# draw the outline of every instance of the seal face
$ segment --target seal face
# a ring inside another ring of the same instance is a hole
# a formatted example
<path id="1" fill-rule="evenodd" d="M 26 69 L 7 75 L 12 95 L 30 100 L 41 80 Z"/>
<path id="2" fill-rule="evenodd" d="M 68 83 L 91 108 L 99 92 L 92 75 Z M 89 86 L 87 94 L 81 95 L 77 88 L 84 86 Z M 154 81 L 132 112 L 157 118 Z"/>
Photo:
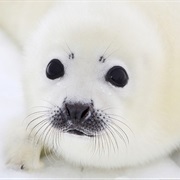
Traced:
<path id="1" fill-rule="evenodd" d="M 91 103 L 87 104 L 78 103 L 66 102 L 66 98 L 63 103 L 62 108 L 55 106 L 50 113 L 51 115 L 49 118 L 53 127 L 60 130 L 64 132 L 70 133 L 78 135 L 83 135 L 91 137 L 95 136 L 105 129 L 108 124 L 108 119 L 110 119 L 110 117 L 100 109 L 95 109 L 94 106 L 93 100 L 91 100 Z M 110 68 L 105 76 L 105 80 L 110 83 L 116 87 L 124 87 L 127 83 L 129 78 L 128 77 L 127 73 L 123 67 L 119 66 L 112 66 L 114 67 Z M 48 64 L 46 70 L 46 77 L 52 80 L 63 77 L 65 73 L 64 69 L 64 65 L 57 59 L 52 59 Z"/>

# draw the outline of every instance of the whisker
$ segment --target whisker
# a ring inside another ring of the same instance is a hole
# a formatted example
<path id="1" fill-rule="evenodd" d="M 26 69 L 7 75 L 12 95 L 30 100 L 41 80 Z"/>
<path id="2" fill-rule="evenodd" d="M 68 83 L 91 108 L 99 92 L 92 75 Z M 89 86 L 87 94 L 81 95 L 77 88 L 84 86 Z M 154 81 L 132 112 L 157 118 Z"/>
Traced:
<path id="1" fill-rule="evenodd" d="M 106 113 L 107 116 L 115 116 L 120 118 L 126 121 L 128 121 L 122 116 L 114 114 Z"/>
<path id="2" fill-rule="evenodd" d="M 92 142 L 92 147 L 91 147 L 93 151 L 92 153 L 92 157 L 96 154 L 97 144 L 97 136 L 96 131 L 92 139 L 93 143 Z"/>
<path id="3" fill-rule="evenodd" d="M 104 155 L 106 152 L 106 148 L 107 150 L 108 155 L 109 153 L 109 143 L 107 142 L 111 142 L 109 140 L 109 135 L 106 130 L 104 136 L 103 134 L 99 137 L 101 137 L 102 144 L 101 142 L 102 146 L 103 151 L 104 149 Z M 105 127 L 103 126 L 106 126 L 106 122 L 105 125 L 102 125 L 103 130 Z M 107 149 L 106 147 L 107 145 Z"/>
<path id="4" fill-rule="evenodd" d="M 46 100 L 42 99 L 40 100 L 43 101 L 49 104 L 54 107 L 58 107 L 58 105 L 53 104 L 50 102 Z"/>
<path id="5" fill-rule="evenodd" d="M 104 152 L 105 153 L 104 140 L 103 136 L 99 136 L 100 142 L 100 150 L 101 148 Z"/>
<path id="6" fill-rule="evenodd" d="M 52 128 L 51 124 L 48 125 L 48 126 L 45 128 L 45 130 L 43 131 L 43 134 L 45 134 L 44 139 L 41 140 L 43 141 L 43 144 L 48 144 L 49 141 L 49 138 L 50 136 L 47 135 L 51 134 L 50 132 L 51 132 Z M 47 142 L 46 142 L 47 139 Z M 46 131 L 47 130 L 47 132 Z M 45 133 L 46 133 L 46 134 Z M 47 138 L 48 137 L 48 138 Z"/>
<path id="7" fill-rule="evenodd" d="M 36 111 L 38 112 L 34 112 L 25 117 L 24 120 L 25 120 L 31 116 L 37 114 L 46 113 L 50 111 Z"/>
<path id="8" fill-rule="evenodd" d="M 69 53 L 62 47 L 61 48 L 69 57 Z"/>
<path id="9" fill-rule="evenodd" d="M 113 114 L 107 113 L 107 115 L 112 116 L 114 116 L 122 118 L 124 120 L 126 120 L 124 117 L 116 114 Z"/>
<path id="10" fill-rule="evenodd" d="M 58 147 L 59 150 L 60 148 L 61 147 L 57 146 L 57 131 L 53 128 L 52 130 L 52 134 L 53 138 L 52 137 L 53 141 L 53 153 L 51 153 L 51 158 L 56 162 L 57 162 L 59 158 L 55 152 L 56 149 Z M 57 147 L 55 148 L 55 144 Z M 61 150 L 60 149 L 60 151 L 61 151 Z"/>
<path id="11" fill-rule="evenodd" d="M 47 149 L 45 149 L 44 148 L 44 152 L 45 156 L 50 164 L 53 165 L 53 163 L 49 157 L 48 152 L 47 154 Z M 51 150 L 48 149 L 49 151 L 49 154 L 53 153 L 51 151 Z M 44 140 L 43 143 L 45 144 Z M 51 129 L 51 127 L 48 128 Z M 46 135 L 47 137 L 47 132 Z"/>
<path id="12" fill-rule="evenodd" d="M 110 153 L 110 146 L 112 143 L 110 135 L 109 135 L 107 130 L 105 131 L 105 135 L 107 147 L 108 156 Z"/>
<path id="13" fill-rule="evenodd" d="M 101 111 L 105 111 L 113 109 L 114 110 L 115 109 L 119 110 L 120 109 L 120 105 L 118 108 L 117 106 L 115 107 L 109 106 L 111 107 L 106 107 L 98 109 Z"/>
<path id="14" fill-rule="evenodd" d="M 61 132 L 62 131 L 57 131 L 58 139 L 57 137 L 58 143 L 57 145 L 59 145 L 57 146 L 61 148 L 60 144 Z"/>
<path id="15" fill-rule="evenodd" d="M 47 128 L 47 132 L 45 136 L 43 142 L 45 143 L 43 144 L 47 144 L 49 141 L 50 137 L 52 134 L 52 132 L 53 128 L 51 124 L 49 124 L 49 128 Z M 56 161 L 58 160 L 54 159 L 54 156 L 53 158 L 52 151 L 49 155 L 51 159 L 51 160 Z M 54 145 L 53 148 L 51 149 L 54 149 Z M 47 143 L 46 142 L 47 139 Z M 54 138 L 53 139 L 54 141 Z"/>
<path id="16" fill-rule="evenodd" d="M 107 151 L 107 154 L 109 157 L 110 153 L 110 147 L 114 145 L 112 145 L 112 140 L 109 134 L 107 128 L 105 131 L 105 135 L 103 137 L 105 140 L 106 145 L 107 149 L 106 147 Z"/>
<path id="17" fill-rule="evenodd" d="M 106 52 L 108 51 L 112 44 L 112 41 L 105 50 L 102 56 L 105 56 Z"/>
<path id="18" fill-rule="evenodd" d="M 58 144 L 56 143 L 58 143 L 57 138 L 57 132 L 53 127 L 53 147 L 57 147 L 53 149 L 57 149 L 58 148 Z"/>
<path id="19" fill-rule="evenodd" d="M 99 156 L 101 155 L 100 152 L 101 152 L 100 149 L 101 151 L 100 144 L 101 146 L 100 140 L 100 136 L 98 134 L 97 139 L 98 148 L 97 148 Z"/>
<path id="20" fill-rule="evenodd" d="M 119 136 L 124 143 L 127 148 L 127 144 L 123 136 L 110 124 L 109 123 L 109 127 L 113 129 L 115 133 Z"/>
<path id="21" fill-rule="evenodd" d="M 47 114 L 39 116 L 36 118 L 35 118 L 29 122 L 26 128 L 26 130 L 27 130 L 31 123 L 32 123 L 37 120 L 38 120 L 43 117 L 47 116 Z"/>
<path id="22" fill-rule="evenodd" d="M 40 139 L 45 143 L 42 138 L 42 137 L 48 128 L 52 126 L 51 125 L 48 121 L 47 123 L 48 124 L 43 131 L 42 133 L 41 131 L 41 136 L 40 134 L 39 138 L 37 142 L 41 141 L 40 140 Z"/>
<path id="23" fill-rule="evenodd" d="M 112 117 L 109 115 L 109 118 L 115 120 L 124 125 L 130 130 L 133 135 L 134 135 L 133 131 L 132 130 L 127 124 L 120 120 Z"/>
<path id="24" fill-rule="evenodd" d="M 46 122 L 38 129 L 38 132 L 37 130 L 34 136 L 36 139 L 36 137 L 42 128 L 48 124 L 50 123 L 48 121 L 44 121 Z M 38 140 L 37 141 L 38 144 L 41 137 L 42 133 L 41 133 Z"/>
<path id="25" fill-rule="evenodd" d="M 50 110 L 51 108 L 50 107 L 42 106 L 34 106 L 29 109 L 40 108 L 45 108 Z"/>
<path id="26" fill-rule="evenodd" d="M 24 121 L 25 120 L 29 117 L 36 114 L 45 113 L 50 112 L 48 111 L 36 111 L 38 112 L 34 112 L 30 114 L 26 117 L 25 117 Z"/>
<path id="27" fill-rule="evenodd" d="M 42 120 L 32 128 L 30 133 L 29 134 L 30 137 L 35 128 L 39 126 L 41 124 L 48 121 L 46 120 L 48 119 L 44 119 Z"/>
<path id="28" fill-rule="evenodd" d="M 107 131 L 110 132 L 111 136 L 108 137 L 111 137 L 112 137 L 116 145 L 116 146 L 118 150 L 118 146 L 117 141 L 112 131 L 111 132 L 111 128 L 108 127 L 110 126 L 106 126 Z M 110 141 L 112 145 L 114 152 L 116 152 L 116 149 L 114 144 L 111 138 L 110 139 Z"/>
<path id="29" fill-rule="evenodd" d="M 65 42 L 65 43 L 70 52 L 71 54 L 72 52 L 72 51 L 68 45 L 66 41 Z"/>
<path id="30" fill-rule="evenodd" d="M 107 59 L 111 56 L 117 51 L 119 50 L 119 48 L 115 50 L 110 54 L 106 57 L 104 58 Z"/>
<path id="31" fill-rule="evenodd" d="M 129 139 L 125 131 L 119 126 L 115 123 L 113 122 L 110 123 L 112 124 L 119 129 L 120 129 L 125 136 L 127 140 L 127 141 L 129 145 Z M 115 130 L 119 133 L 121 132 L 117 131 L 117 129 L 115 129 Z M 113 127 L 113 126 L 112 125 L 112 127 Z"/>

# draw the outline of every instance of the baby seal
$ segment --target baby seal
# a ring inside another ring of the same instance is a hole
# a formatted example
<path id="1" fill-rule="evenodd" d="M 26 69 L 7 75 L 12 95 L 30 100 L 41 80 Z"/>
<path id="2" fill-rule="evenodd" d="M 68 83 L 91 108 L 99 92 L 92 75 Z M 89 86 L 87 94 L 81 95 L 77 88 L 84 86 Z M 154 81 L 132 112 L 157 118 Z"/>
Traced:
<path id="1" fill-rule="evenodd" d="M 13 127 L 15 141 L 11 143 L 8 149 L 8 163 L 13 166 L 15 165 L 22 169 L 35 169 L 41 167 L 40 156 L 42 150 L 49 152 L 70 162 L 78 165 L 105 168 L 121 168 L 141 164 L 166 155 L 180 145 L 180 114 L 179 110 L 180 104 L 180 84 L 179 61 L 180 57 L 179 48 L 180 41 L 179 37 L 180 27 L 178 13 L 173 12 L 172 8 L 178 8 L 150 2 L 148 6 L 142 3 L 94 2 L 69 3 L 62 3 L 58 6 L 52 8 L 45 15 L 25 47 L 24 85 L 27 109 L 31 108 L 31 113 L 27 110 L 27 116 L 22 126 Z"/>

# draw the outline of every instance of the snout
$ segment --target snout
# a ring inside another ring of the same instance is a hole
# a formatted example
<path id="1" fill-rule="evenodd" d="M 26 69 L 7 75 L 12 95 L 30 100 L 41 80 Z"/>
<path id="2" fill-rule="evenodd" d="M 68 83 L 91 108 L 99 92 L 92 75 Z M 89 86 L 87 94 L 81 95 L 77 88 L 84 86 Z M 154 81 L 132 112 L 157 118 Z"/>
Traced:
<path id="1" fill-rule="evenodd" d="M 51 123 L 53 126 L 55 128 L 62 131 L 64 133 L 68 133 L 76 135 L 87 136 L 91 137 L 96 135 L 105 128 L 106 124 L 106 117 L 105 119 L 106 114 L 105 114 L 100 110 L 95 108 L 92 100 L 90 103 L 76 102 L 72 102 L 64 101 L 62 107 L 56 107 L 56 111 L 55 109 L 51 114 L 51 118 L 50 116 Z"/>
<path id="2" fill-rule="evenodd" d="M 64 114 L 67 121 L 68 130 L 66 131 L 69 133 L 79 135 L 85 135 L 84 130 L 85 129 L 81 128 L 83 123 L 85 123 L 85 121 L 89 121 L 87 120 L 91 117 L 92 111 L 91 113 L 92 109 L 90 104 L 74 103 L 65 103 L 64 108 Z"/>
<path id="3" fill-rule="evenodd" d="M 65 115 L 67 120 L 69 124 L 73 124 L 80 123 L 83 121 L 89 120 L 87 119 L 91 116 L 92 112 L 92 109 L 90 104 L 75 103 L 69 104 L 71 103 L 65 103 L 64 110 L 65 108 Z"/>

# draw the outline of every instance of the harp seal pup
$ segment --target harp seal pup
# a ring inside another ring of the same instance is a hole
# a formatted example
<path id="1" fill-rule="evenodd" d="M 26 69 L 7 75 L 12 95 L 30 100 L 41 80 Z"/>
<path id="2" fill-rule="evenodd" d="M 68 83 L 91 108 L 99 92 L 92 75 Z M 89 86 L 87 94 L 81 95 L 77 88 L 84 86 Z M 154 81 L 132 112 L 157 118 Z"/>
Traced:
<path id="1" fill-rule="evenodd" d="M 8 141 L 10 145 L 7 149 L 8 164 L 23 169 L 36 169 L 41 167 L 40 155 L 42 151 L 49 152 L 63 158 L 73 164 L 101 168 L 119 168 L 133 166 L 145 163 L 164 156 L 171 152 L 179 146 L 180 136 L 180 93 L 179 48 L 180 42 L 179 33 L 180 27 L 178 14 L 172 9 L 177 8 L 177 4 L 169 6 L 156 3 L 145 4 L 88 2 L 65 3 L 53 8 L 43 17 L 38 27 L 34 32 L 25 47 L 24 64 L 24 85 L 27 110 L 32 107 L 31 112 L 27 111 L 28 116 L 25 120 L 23 125 L 13 125 L 13 136 Z"/>

